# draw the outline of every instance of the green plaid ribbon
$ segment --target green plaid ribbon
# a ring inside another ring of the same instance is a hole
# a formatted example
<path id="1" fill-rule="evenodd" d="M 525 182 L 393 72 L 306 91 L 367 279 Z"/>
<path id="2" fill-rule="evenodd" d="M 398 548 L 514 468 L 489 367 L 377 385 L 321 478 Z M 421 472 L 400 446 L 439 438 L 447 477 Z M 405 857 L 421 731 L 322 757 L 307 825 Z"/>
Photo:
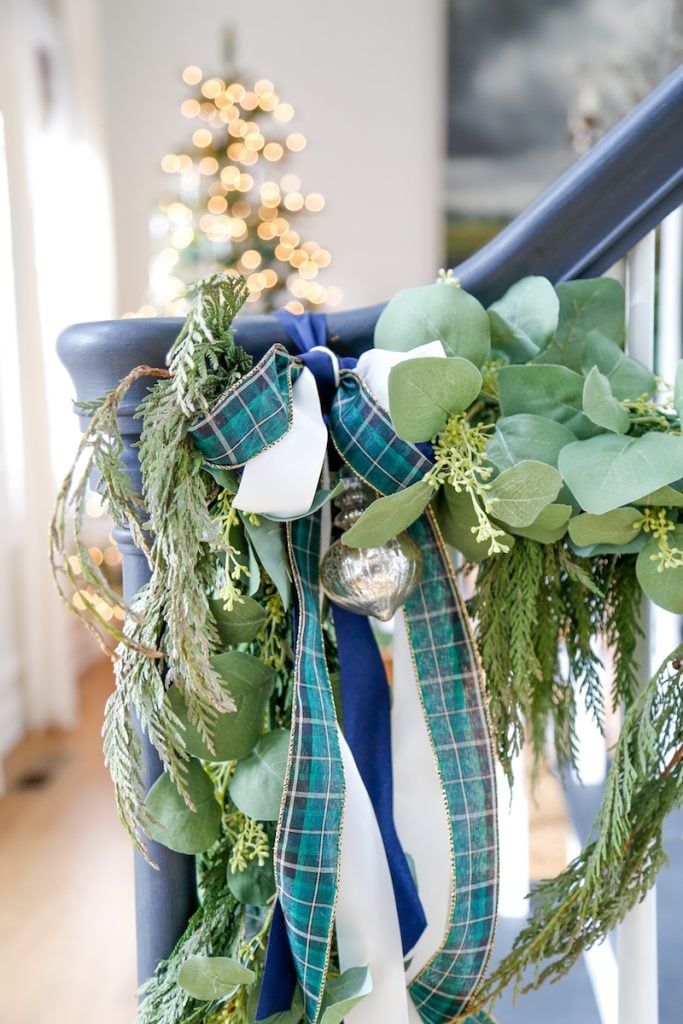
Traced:
<path id="1" fill-rule="evenodd" d="M 206 417 L 194 423 L 190 432 L 197 447 L 203 455 L 207 464 L 217 468 L 237 468 L 279 441 L 290 428 L 292 420 L 292 384 L 301 372 L 301 365 L 291 358 L 284 347 L 278 345 L 272 347 L 261 361 L 233 387 L 224 393 Z"/>
<path id="2" fill-rule="evenodd" d="M 320 512 L 288 524 L 288 530 L 293 578 L 297 593 L 297 624 L 294 695 L 290 749 L 275 855 L 277 889 L 287 927 L 289 942 L 304 997 L 307 1022 L 317 1020 L 324 988 L 333 927 L 339 868 L 340 834 L 344 797 L 344 777 L 332 690 L 325 657 L 320 614 L 318 579 L 320 555 Z"/>
<path id="3" fill-rule="evenodd" d="M 455 865 L 455 898 L 451 910 L 448 930 L 440 949 L 411 983 L 409 992 L 423 1020 L 432 1024 L 445 1024 L 466 1011 L 489 961 L 495 931 L 498 879 L 498 851 L 495 767 L 475 647 L 461 599 L 433 517 L 426 514 L 407 531 L 421 546 L 425 563 L 422 582 L 403 607 L 427 723 L 449 812 L 452 849 Z M 333 441 L 354 472 L 383 494 L 393 493 L 423 476 L 431 466 L 418 449 L 397 437 L 387 412 L 377 403 L 355 374 L 345 371 L 330 415 L 330 430 Z"/>
<path id="4" fill-rule="evenodd" d="M 462 604 L 433 516 L 426 514 L 409 530 L 422 548 L 425 564 L 423 580 L 405 606 L 406 621 L 438 774 L 449 815 L 451 850 L 455 871 L 455 890 L 443 943 L 410 984 L 410 993 L 422 1019 L 429 1024 L 446 1024 L 467 1011 L 488 963 L 495 929 L 498 875 L 497 825 L 494 764 L 475 649 Z M 293 718 L 288 768 L 275 852 L 278 891 L 309 1024 L 318 1021 L 328 964 L 336 901 L 344 795 L 344 782 L 333 699 L 322 640 L 318 582 L 320 513 L 289 523 L 288 532 L 293 575 L 298 597 L 298 621 Z M 213 411 L 190 431 L 209 464 L 236 468 L 278 441 L 291 425 L 291 383 L 299 371 L 297 362 L 276 346 L 247 376 L 221 398 Z M 431 465 L 417 448 L 396 436 L 387 413 L 352 371 L 344 371 L 329 416 L 330 435 L 341 456 L 359 476 L 384 495 L 421 480 Z M 491 1019 L 480 1012 L 467 1017 L 468 1024 L 484 1024 Z"/>

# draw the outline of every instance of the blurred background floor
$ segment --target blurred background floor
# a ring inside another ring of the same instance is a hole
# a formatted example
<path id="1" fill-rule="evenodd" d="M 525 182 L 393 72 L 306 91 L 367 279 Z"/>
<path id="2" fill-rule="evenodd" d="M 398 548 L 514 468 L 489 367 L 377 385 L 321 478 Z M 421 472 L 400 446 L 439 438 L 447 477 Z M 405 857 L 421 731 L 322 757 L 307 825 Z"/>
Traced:
<path id="1" fill-rule="evenodd" d="M 6 762 L 7 794 L 0 802 L 0 960 L 1 1020 L 10 1024 L 35 1024 L 39 1021 L 62 1024 L 90 1021 L 94 1024 L 128 1024 L 135 1015 L 135 971 L 132 848 L 116 816 L 110 781 L 102 760 L 100 732 L 104 703 L 112 687 L 111 666 L 104 660 L 87 669 L 80 681 L 80 723 L 74 732 L 52 731 L 27 738 Z"/>

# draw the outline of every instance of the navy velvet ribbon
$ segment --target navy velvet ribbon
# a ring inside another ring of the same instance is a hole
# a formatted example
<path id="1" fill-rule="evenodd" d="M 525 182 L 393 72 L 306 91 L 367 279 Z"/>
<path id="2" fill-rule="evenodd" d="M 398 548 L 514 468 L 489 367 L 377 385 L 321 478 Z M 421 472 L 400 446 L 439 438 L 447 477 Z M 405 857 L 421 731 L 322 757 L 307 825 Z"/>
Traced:
<path id="1" fill-rule="evenodd" d="M 297 350 L 298 357 L 311 371 L 315 377 L 324 416 L 328 414 L 337 386 L 332 361 L 325 353 L 311 350 L 327 344 L 327 318 L 325 314 L 308 312 L 301 314 L 294 314 L 287 310 L 281 309 L 273 314 L 281 321 Z M 434 463 L 434 451 L 431 442 L 418 442 L 416 446 L 427 459 Z M 339 369 L 354 369 L 358 360 L 353 357 L 338 357 Z"/>
<path id="2" fill-rule="evenodd" d="M 327 346 L 327 318 L 325 314 L 307 312 L 300 315 L 293 314 L 287 310 L 277 310 L 274 315 L 282 322 L 297 350 L 297 354 L 303 363 L 314 374 L 324 416 L 328 415 L 337 387 L 333 362 L 327 353 L 313 349 Z M 352 357 L 338 357 L 339 369 L 353 369 L 358 361 Z"/>
<path id="3" fill-rule="evenodd" d="M 368 618 L 332 606 L 340 661 L 344 733 L 375 812 L 386 853 L 394 890 L 404 954 L 413 948 L 426 926 L 426 918 L 408 862 L 397 835 L 393 818 L 393 796 L 389 690 L 383 663 Z M 296 974 L 281 908 L 277 901 L 272 920 L 256 1017 L 256 1022 L 291 1009 L 296 984 Z M 337 387 L 332 362 L 324 352 L 311 352 L 312 347 L 325 345 L 328 337 L 325 314 L 306 313 L 298 316 L 281 309 L 275 314 L 282 322 L 305 363 L 315 376 L 324 413 L 328 410 Z M 356 359 L 341 359 L 341 368 L 353 368 Z M 294 637 L 298 633 L 295 612 Z"/>
<path id="4" fill-rule="evenodd" d="M 427 925 L 426 917 L 410 867 L 396 831 L 393 815 L 393 776 L 390 715 L 390 693 L 384 665 L 368 618 L 333 605 L 332 609 L 337 641 L 341 676 L 343 731 L 372 804 L 385 848 L 395 896 L 404 956 L 414 947 Z"/>

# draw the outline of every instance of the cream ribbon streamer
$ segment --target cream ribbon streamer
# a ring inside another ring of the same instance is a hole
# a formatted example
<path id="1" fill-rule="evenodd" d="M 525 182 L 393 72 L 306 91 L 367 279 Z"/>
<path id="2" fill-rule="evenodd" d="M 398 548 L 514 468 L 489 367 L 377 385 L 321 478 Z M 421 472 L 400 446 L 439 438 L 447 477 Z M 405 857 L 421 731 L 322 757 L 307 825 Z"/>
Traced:
<path id="1" fill-rule="evenodd" d="M 412 1004 L 407 990 L 400 931 L 391 877 L 377 821 L 369 798 L 348 745 L 340 730 L 339 735 L 346 787 L 336 919 L 337 939 L 341 970 L 368 965 L 372 980 L 372 991 L 354 1008 L 344 1015 L 348 1024 L 376 1024 L 383 1022 L 394 1024 L 410 1024 L 409 1008 Z"/>
<path id="2" fill-rule="evenodd" d="M 450 900 L 453 896 L 452 885 L 451 843 L 447 812 L 435 758 L 424 717 L 403 610 L 398 610 L 395 619 L 393 646 L 393 702 L 391 720 L 392 752 L 394 783 L 394 818 L 398 835 L 404 850 L 413 860 L 419 893 L 427 920 L 427 927 L 413 950 L 406 978 L 411 982 L 439 947 L 448 928 Z M 434 814 L 434 808 L 443 808 L 443 814 Z"/>

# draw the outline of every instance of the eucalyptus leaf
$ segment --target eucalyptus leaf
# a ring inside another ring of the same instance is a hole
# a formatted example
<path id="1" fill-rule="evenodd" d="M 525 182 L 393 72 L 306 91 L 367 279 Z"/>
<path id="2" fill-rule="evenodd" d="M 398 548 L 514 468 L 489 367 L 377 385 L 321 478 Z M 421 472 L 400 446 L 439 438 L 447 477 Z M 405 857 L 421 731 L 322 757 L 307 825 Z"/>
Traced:
<path id="1" fill-rule="evenodd" d="M 190 809 L 171 778 L 164 772 L 151 787 L 145 799 L 145 807 L 151 819 L 149 831 L 152 838 L 175 852 L 190 854 L 197 854 L 207 851 L 219 837 L 221 829 L 221 809 L 214 795 L 213 784 L 198 761 L 190 759 L 187 769 L 186 782 L 187 792 L 196 810 Z"/>
<path id="2" fill-rule="evenodd" d="M 289 733 L 283 729 L 276 729 L 262 736 L 251 754 L 237 764 L 229 786 L 230 796 L 237 808 L 249 817 L 261 821 L 274 821 L 278 820 L 287 765 L 289 745 Z"/>
<path id="3" fill-rule="evenodd" d="M 521 461 L 530 460 L 538 461 L 556 467 L 560 451 L 564 446 L 577 440 L 576 435 L 561 423 L 533 414 L 521 413 L 501 418 L 497 421 L 494 434 L 487 446 L 486 458 L 493 463 L 499 471 L 509 468 Z"/>
<path id="4" fill-rule="evenodd" d="M 400 363 L 392 368 L 389 376 L 388 387 L 390 412 L 394 427 L 398 435 L 405 440 L 416 442 L 429 440 L 442 430 L 449 416 L 465 411 L 476 398 L 481 388 L 482 378 L 476 366 L 467 359 L 453 357 L 448 359 L 434 358 L 417 358 Z"/>
<path id="5" fill-rule="evenodd" d="M 584 372 L 589 372 L 594 366 L 608 378 L 612 393 L 616 399 L 633 401 L 644 394 L 651 395 L 655 388 L 655 376 L 645 365 L 627 355 L 618 344 L 598 331 L 593 331 L 587 336 L 582 362 Z"/>
<path id="6" fill-rule="evenodd" d="M 325 988 L 321 1008 L 320 1024 L 342 1024 L 345 1016 L 364 998 L 372 992 L 372 980 L 368 967 L 349 968 L 337 978 L 328 978 Z"/>
<path id="7" fill-rule="evenodd" d="M 597 544 L 611 543 L 617 546 L 627 544 L 635 538 L 641 529 L 642 512 L 638 509 L 630 506 L 624 506 L 599 515 L 588 513 L 581 514 L 573 518 L 569 524 L 569 534 L 573 542 L 580 547 L 587 547 Z"/>
<path id="8" fill-rule="evenodd" d="M 236 960 L 228 957 L 209 957 L 194 955 L 187 958 L 181 966 L 178 975 L 178 984 L 195 999 L 206 1001 L 213 1001 L 228 995 L 238 986 L 251 983 L 255 978 L 255 973 Z"/>
<path id="9" fill-rule="evenodd" d="M 584 377 L 563 365 L 518 365 L 502 366 L 497 373 L 501 412 L 506 417 L 521 413 L 537 415 L 561 423 L 578 438 L 592 437 L 602 429 L 590 421 L 583 411 L 583 395 Z"/>
<path id="10" fill-rule="evenodd" d="M 581 547 L 570 541 L 569 545 L 571 549 L 578 557 L 589 558 L 600 555 L 623 554 L 636 554 L 640 552 L 647 542 L 647 535 L 641 531 L 632 541 L 622 545 L 608 544 L 596 544 L 585 547 Z"/>
<path id="11" fill-rule="evenodd" d="M 573 510 L 571 505 L 560 503 L 551 503 L 544 508 L 530 526 L 526 527 L 511 528 L 512 532 L 516 535 L 531 539 L 544 544 L 551 544 L 557 542 L 566 534 L 569 521 Z"/>
<path id="12" fill-rule="evenodd" d="M 341 481 L 332 489 L 319 489 L 316 493 L 310 507 L 307 511 L 296 516 L 283 517 L 275 515 L 269 515 L 263 517 L 266 519 L 280 523 L 284 523 L 310 516 L 321 508 L 340 493 L 345 488 Z"/>
<path id="13" fill-rule="evenodd" d="M 241 903 L 253 906 L 264 906 L 276 891 L 272 853 L 263 865 L 259 865 L 257 860 L 249 861 L 245 870 L 233 872 L 229 865 L 227 869 L 227 885 L 233 895 Z"/>
<path id="14" fill-rule="evenodd" d="M 658 606 L 676 614 L 683 614 L 683 566 L 658 571 L 660 563 L 655 559 L 659 549 L 657 538 L 652 537 L 645 546 L 638 556 L 636 564 L 636 575 L 643 592 Z M 683 550 L 683 525 L 678 525 L 666 536 L 670 547 Z"/>
<path id="15" fill-rule="evenodd" d="M 265 622 L 266 612 L 264 607 L 257 601 L 249 597 L 243 597 L 241 601 L 235 602 L 232 609 L 226 610 L 223 601 L 218 599 L 210 600 L 210 609 L 217 626 L 221 644 L 225 647 L 254 640 Z"/>
<path id="16" fill-rule="evenodd" d="M 683 426 L 683 358 L 678 362 L 675 374 L 673 397 L 673 403 L 681 425 Z"/>
<path id="17" fill-rule="evenodd" d="M 252 597 L 257 593 L 261 586 L 262 580 L 261 567 L 252 544 L 248 539 L 247 543 L 248 549 L 248 592 L 247 596 Z"/>
<path id="18" fill-rule="evenodd" d="M 586 377 L 583 393 L 583 407 L 586 414 L 592 422 L 610 431 L 620 434 L 624 434 L 629 430 L 630 420 L 628 413 L 613 395 L 608 378 L 598 370 L 597 366 L 593 366 Z"/>
<path id="19" fill-rule="evenodd" d="M 467 561 L 480 562 L 489 555 L 490 541 L 478 542 L 474 532 L 479 527 L 471 496 L 466 492 L 458 492 L 450 485 L 446 484 L 439 490 L 435 505 L 435 511 L 441 531 L 447 543 L 461 552 Z M 515 539 L 506 533 L 498 539 L 503 545 L 511 547 Z"/>
<path id="20" fill-rule="evenodd" d="M 391 299 L 380 316 L 375 329 L 374 344 L 376 348 L 404 352 L 435 340 L 441 340 L 447 355 L 464 357 L 480 368 L 490 355 L 490 330 L 487 313 L 477 300 L 459 287 L 440 283 L 402 291 Z"/>
<path id="21" fill-rule="evenodd" d="M 214 467 L 205 463 L 204 468 L 224 490 L 233 495 L 238 492 L 240 481 L 240 476 L 236 471 Z"/>
<path id="22" fill-rule="evenodd" d="M 519 281 L 510 288 L 501 299 L 491 305 L 488 310 L 491 332 L 492 357 L 503 358 L 513 363 L 527 362 L 549 343 L 557 329 L 559 310 L 559 299 L 551 283 L 545 277 L 531 276 Z"/>
<path id="23" fill-rule="evenodd" d="M 284 607 L 288 610 L 291 599 L 291 578 L 284 537 L 284 529 L 282 524 L 263 518 L 255 526 L 248 517 L 241 514 L 241 519 L 247 536 L 261 564 L 280 594 Z"/>
<path id="24" fill-rule="evenodd" d="M 235 711 L 217 715 L 209 730 L 213 743 L 213 751 L 206 743 L 196 728 L 190 723 L 183 697 L 175 687 L 169 688 L 168 697 L 176 713 L 185 726 L 184 744 L 189 753 L 196 757 L 211 761 L 239 760 L 250 753 L 262 733 L 266 708 L 274 685 L 274 671 L 253 655 L 239 651 L 230 651 L 211 657 L 211 663 L 223 681 L 236 706 Z"/>
<path id="25" fill-rule="evenodd" d="M 508 526 L 519 527 L 531 526 L 545 507 L 555 500 L 562 484 L 560 473 L 553 467 L 541 462 L 529 460 L 520 462 L 504 471 L 490 483 L 487 493 L 490 514 Z"/>
<path id="26" fill-rule="evenodd" d="M 633 504 L 640 506 L 649 506 L 676 507 L 683 508 L 683 493 L 675 489 L 672 486 L 666 485 L 634 501 Z"/>
<path id="27" fill-rule="evenodd" d="M 559 284 L 556 289 L 559 300 L 559 318 L 556 336 L 536 358 L 537 362 L 558 364 L 579 372 L 582 367 L 587 335 L 596 329 L 623 348 L 625 333 L 625 306 L 623 286 L 609 277 L 567 282 Z"/>
<path id="28" fill-rule="evenodd" d="M 683 437 L 660 433 L 651 433 L 638 437 L 608 434 L 573 443 L 562 449 L 559 459 L 559 469 L 565 481 L 583 509 L 588 512 L 600 514 L 638 500 L 644 492 L 653 491 L 680 478 L 683 473 Z"/>
<path id="29" fill-rule="evenodd" d="M 381 546 L 411 525 L 422 514 L 434 495 L 434 488 L 423 480 L 391 495 L 379 498 L 370 505 L 352 527 L 342 535 L 342 541 L 349 546 L 368 548 Z"/>

